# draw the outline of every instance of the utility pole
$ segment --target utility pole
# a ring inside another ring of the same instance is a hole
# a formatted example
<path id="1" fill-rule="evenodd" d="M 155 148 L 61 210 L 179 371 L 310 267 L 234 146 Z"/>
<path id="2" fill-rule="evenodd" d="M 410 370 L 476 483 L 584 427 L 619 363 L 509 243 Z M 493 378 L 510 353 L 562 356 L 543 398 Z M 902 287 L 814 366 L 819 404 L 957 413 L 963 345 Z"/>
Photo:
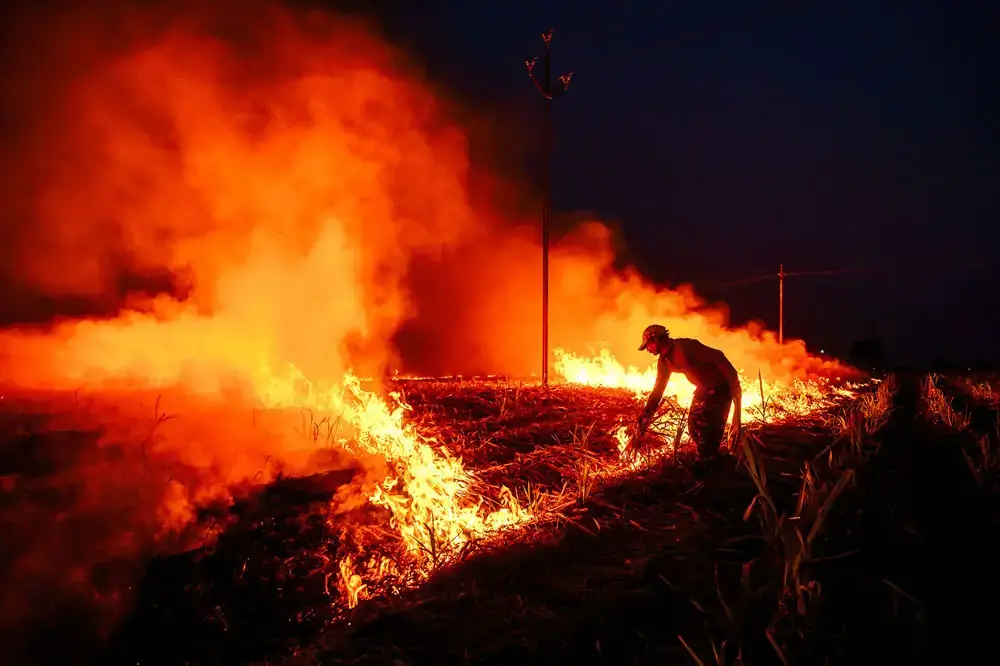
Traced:
<path id="1" fill-rule="evenodd" d="M 778 336 L 779 344 L 783 344 L 784 338 L 784 282 L 787 277 L 812 276 L 834 276 L 868 274 L 881 272 L 881 269 L 840 269 L 805 271 L 794 271 L 790 273 L 784 271 L 782 263 L 777 274 L 779 282 L 779 309 Z M 716 286 L 717 289 L 748 285 L 771 280 L 775 274 L 768 273 L 753 277 L 726 282 Z"/>
<path id="2" fill-rule="evenodd" d="M 784 312 L 784 280 L 787 274 L 783 271 L 783 264 L 780 264 L 778 276 L 779 280 L 779 329 L 778 334 L 779 344 L 783 344 Z"/>
<path id="3" fill-rule="evenodd" d="M 538 57 L 524 61 L 529 76 L 542 97 L 544 106 L 543 127 L 543 137 L 542 210 L 541 214 L 542 234 L 542 385 L 548 385 L 548 289 L 549 255 L 550 171 L 552 144 L 552 132 L 551 103 L 555 96 L 567 92 L 573 73 L 559 76 L 561 87 L 555 90 L 552 85 L 551 42 L 554 30 L 550 29 L 541 35 L 544 43 L 544 77 L 541 82 L 535 75 L 534 68 Z"/>

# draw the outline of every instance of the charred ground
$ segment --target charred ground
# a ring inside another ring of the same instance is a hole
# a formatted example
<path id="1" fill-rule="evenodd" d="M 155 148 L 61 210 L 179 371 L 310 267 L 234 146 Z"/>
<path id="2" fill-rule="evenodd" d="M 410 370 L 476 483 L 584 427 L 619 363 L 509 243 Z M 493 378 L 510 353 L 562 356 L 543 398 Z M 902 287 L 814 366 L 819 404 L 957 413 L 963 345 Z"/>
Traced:
<path id="1" fill-rule="evenodd" d="M 362 505 L 331 519 L 330 500 L 360 472 L 351 468 L 242 489 L 232 507 L 205 507 L 198 522 L 219 532 L 213 545 L 159 557 L 147 543 L 104 559 L 92 553 L 73 596 L 36 593 L 34 612 L 5 636 L 12 663 L 246 664 L 251 663 L 653 663 L 848 663 L 874 656 L 913 661 L 929 647 L 943 646 L 958 658 L 983 648 L 985 616 L 969 601 L 985 603 L 998 591 L 991 536 L 1000 518 L 1000 433 L 995 392 L 986 382 L 902 374 L 869 393 L 810 418 L 772 425 L 766 412 L 752 427 L 735 463 L 694 475 L 685 450 L 624 477 L 607 474 L 619 457 L 612 433 L 620 418 L 634 415 L 636 400 L 624 391 L 561 387 L 546 391 L 505 382 L 401 382 L 412 420 L 441 437 L 479 478 L 483 489 L 514 488 L 524 504 L 548 497 L 548 518 L 497 545 L 471 543 L 458 563 L 443 567 L 418 588 L 366 600 L 347 611 L 335 586 L 336 558 L 348 521 L 377 528 L 389 523 L 384 511 Z M 8 527 L 22 526 L 26 500 L 24 477 L 46 478 L 89 457 L 87 433 L 44 432 L 42 415 L 21 414 L 7 404 L 7 431 L 15 434 L 15 418 L 40 422 L 5 444 L 3 512 Z M 118 595 L 131 611 L 113 624 L 98 622 L 92 600 Z M 49 484 L 50 501 L 58 504 L 58 489 Z"/>

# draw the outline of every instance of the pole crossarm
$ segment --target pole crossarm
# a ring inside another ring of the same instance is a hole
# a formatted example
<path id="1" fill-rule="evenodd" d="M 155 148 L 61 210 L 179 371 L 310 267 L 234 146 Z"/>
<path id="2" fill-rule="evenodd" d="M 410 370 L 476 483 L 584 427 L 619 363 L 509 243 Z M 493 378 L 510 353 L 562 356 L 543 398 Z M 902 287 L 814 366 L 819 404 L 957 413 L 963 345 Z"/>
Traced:
<path id="1" fill-rule="evenodd" d="M 535 74 L 534 70 L 538 60 L 537 56 L 531 58 L 524 61 L 527 72 L 536 89 L 543 98 L 549 101 L 567 92 L 574 73 L 569 72 L 556 77 L 561 86 L 553 91 L 551 77 L 551 45 L 554 29 L 550 29 L 541 35 L 544 44 L 546 72 L 544 81 L 540 81 Z"/>

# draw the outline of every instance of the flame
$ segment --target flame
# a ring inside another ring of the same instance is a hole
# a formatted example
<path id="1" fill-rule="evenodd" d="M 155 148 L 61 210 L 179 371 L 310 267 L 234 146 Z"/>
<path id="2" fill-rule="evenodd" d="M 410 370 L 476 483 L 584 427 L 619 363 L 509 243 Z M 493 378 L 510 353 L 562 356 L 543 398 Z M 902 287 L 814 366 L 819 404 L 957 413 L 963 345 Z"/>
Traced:
<path id="1" fill-rule="evenodd" d="M 609 224 L 587 218 L 553 241 L 550 263 L 549 339 L 552 345 L 582 358 L 601 358 L 605 351 L 625 367 L 648 368 L 649 354 L 637 350 L 642 330 L 652 322 L 666 326 L 674 337 L 691 337 L 724 352 L 734 365 L 756 380 L 758 370 L 766 381 L 823 378 L 852 378 L 857 372 L 837 362 L 809 355 L 803 340 L 787 339 L 780 345 L 775 334 L 758 321 L 739 326 L 731 325 L 725 305 L 705 302 L 690 285 L 669 286 L 655 283 L 632 267 L 619 268 L 617 248 L 623 243 Z M 422 316 L 417 324 L 434 353 L 414 354 L 410 362 L 422 362 L 415 374 L 447 374 L 472 367 L 478 375 L 498 373 L 524 377 L 538 373 L 539 317 L 541 310 L 536 226 L 490 234 L 482 233 L 461 241 L 450 256 L 439 285 L 454 297 L 442 300 L 437 293 L 416 294 Z"/>
<path id="2" fill-rule="evenodd" d="M 355 608 L 362 599 L 366 598 L 367 592 L 367 588 L 360 575 L 354 572 L 352 557 L 348 554 L 338 563 L 340 586 L 345 598 L 348 608 Z"/>
<path id="3" fill-rule="evenodd" d="M 395 393 L 389 395 L 395 407 L 374 394 L 363 390 L 357 378 L 348 373 L 339 387 L 324 390 L 315 388 L 296 367 L 290 366 L 284 376 L 262 377 L 260 398 L 268 408 L 306 407 L 337 415 L 358 431 L 354 441 L 342 438 L 339 443 L 350 450 L 355 448 L 383 457 L 398 469 L 397 473 L 379 483 L 369 496 L 370 501 L 389 510 L 420 575 L 449 562 L 470 539 L 482 539 L 497 531 L 524 523 L 532 516 L 521 508 L 509 492 L 504 494 L 508 506 L 487 512 L 468 498 L 473 477 L 446 448 L 420 435 L 405 419 L 409 406 Z"/>
<path id="4" fill-rule="evenodd" d="M 405 279 L 414 256 L 433 256 L 477 229 L 479 220 L 469 189 L 466 135 L 449 120 L 443 104 L 405 65 L 402 56 L 350 21 L 309 12 L 297 13 L 272 3 L 236 14 L 206 6 L 183 17 L 165 8 L 69 17 L 37 33 L 48 71 L 42 100 L 25 101 L 22 178 L 31 178 L 31 224 L 18 229 L 18 245 L 29 250 L 12 256 L 3 269 L 16 269 L 22 284 L 53 299 L 81 299 L 105 316 L 57 320 L 45 330 L 11 329 L 0 334 L 0 362 L 6 382 L 24 390 L 86 389 L 108 394 L 179 388 L 207 401 L 228 400 L 244 409 L 310 409 L 344 423 L 346 434 L 338 442 L 345 450 L 386 460 L 390 475 L 360 489 L 373 504 L 386 510 L 404 548 L 401 575 L 418 578 L 455 558 L 468 543 L 529 520 L 508 491 L 501 506 L 484 509 L 472 491 L 476 479 L 444 445 L 408 426 L 403 400 L 361 388 L 360 375 L 380 376 L 397 358 L 391 337 L 415 311 Z M 180 427 L 159 431 L 156 450 L 224 483 L 238 484 L 249 477 L 240 440 L 216 431 L 192 444 Z M 211 495 L 173 479 L 166 483 L 154 510 L 164 534 L 175 534 L 195 518 L 198 500 Z M 382 576 L 391 569 L 384 556 L 357 554 L 343 566 Z M 271 441 L 268 457 L 284 461 L 298 454 L 285 437 Z M 355 604 L 362 593 L 351 573 L 345 583 Z M 149 285 L 158 274 L 170 276 L 169 285 Z M 108 25 L 117 30 L 115 40 L 105 39 Z M 182 408 L 196 409 L 193 396 Z"/>
<path id="5" fill-rule="evenodd" d="M 837 397 L 852 397 L 856 392 L 857 385 L 845 382 L 834 382 L 827 378 L 821 378 L 765 381 L 760 373 L 756 378 L 748 377 L 742 369 L 737 368 L 743 393 L 741 403 L 742 423 L 748 424 L 754 421 L 782 422 L 793 418 L 809 416 L 831 406 Z M 652 390 L 657 373 L 655 360 L 644 370 L 622 364 L 606 349 L 591 357 L 582 357 L 558 348 L 554 352 L 556 358 L 555 371 L 568 382 L 582 385 L 620 388 L 630 391 L 639 399 Z M 620 466 L 607 472 L 613 474 L 633 472 L 641 468 L 646 462 L 674 452 L 678 444 L 691 440 L 678 423 L 672 440 L 644 451 L 641 458 L 629 452 L 629 444 L 634 428 L 629 424 L 620 424 L 612 434 L 618 444 Z M 673 402 L 679 412 L 686 413 L 690 408 L 696 388 L 687 378 L 679 374 L 672 374 L 664 391 L 664 400 Z M 731 409 L 728 422 L 732 422 L 733 414 Z M 678 439 L 677 432 L 681 432 L 683 436 Z"/>
<path id="6" fill-rule="evenodd" d="M 769 411 L 771 416 L 782 419 L 808 415 L 829 406 L 832 396 L 853 394 L 851 389 L 834 385 L 830 380 L 822 378 L 766 381 L 761 377 L 749 377 L 738 367 L 742 390 L 742 421 L 748 422 Z M 624 367 L 608 350 L 602 350 L 597 356 L 586 358 L 561 349 L 555 349 L 555 370 L 567 381 L 583 385 L 622 388 L 641 396 L 652 390 L 656 377 L 655 361 L 643 371 L 633 366 Z M 672 399 L 683 410 L 689 409 L 696 387 L 682 375 L 672 374 L 664 392 L 664 397 Z"/>
<path id="7" fill-rule="evenodd" d="M 215 14 L 207 7 L 185 18 L 103 14 L 97 23 L 76 17 L 40 32 L 29 60 L 54 71 L 30 72 L 24 105 L 23 161 L 11 178 L 31 193 L 30 224 L 22 224 L 4 270 L 14 272 L 27 289 L 56 301 L 83 299 L 93 315 L 55 321 L 45 331 L 13 329 L 0 333 L 0 365 L 7 382 L 24 389 L 90 389 L 118 395 L 178 387 L 205 401 L 230 402 L 242 409 L 309 409 L 346 427 L 335 443 L 356 456 L 384 459 L 390 474 L 370 479 L 383 468 L 373 465 L 362 483 L 363 498 L 389 515 L 403 550 L 390 558 L 374 549 L 338 553 L 338 584 L 350 607 L 375 591 L 375 582 L 394 577 L 410 583 L 457 559 L 471 543 L 493 538 L 538 517 L 504 488 L 498 504 L 485 508 L 476 491 L 477 479 L 445 442 L 412 424 L 403 396 L 362 385 L 361 375 L 378 378 L 402 361 L 437 365 L 430 374 L 468 370 L 473 363 L 507 374 L 531 373 L 537 356 L 537 242 L 491 202 L 479 201 L 471 181 L 466 134 L 451 122 L 446 107 L 391 49 L 352 23 L 275 9 Z M 660 289 L 631 269 L 614 271 L 614 238 L 608 226 L 590 221 L 555 246 L 552 265 L 552 339 L 561 345 L 555 367 L 568 382 L 648 392 L 655 375 L 638 361 L 635 337 L 652 320 L 721 349 L 744 371 L 744 416 L 767 406 L 787 415 L 804 414 L 834 390 L 824 382 L 844 369 L 809 356 L 800 340 L 781 345 L 758 325 L 731 330 L 721 309 L 708 307 L 688 288 Z M 220 423 L 199 439 L 180 427 L 159 433 L 158 450 L 215 478 L 203 487 L 170 477 L 153 511 L 165 535 L 176 533 L 196 517 L 198 504 L 254 474 L 241 440 Z M 401 354 L 393 338 L 411 324 L 429 333 L 415 352 Z M 286 439 L 275 437 L 267 456 L 290 461 L 299 453 Z M 694 388 L 675 376 L 666 394 L 685 406 Z"/>

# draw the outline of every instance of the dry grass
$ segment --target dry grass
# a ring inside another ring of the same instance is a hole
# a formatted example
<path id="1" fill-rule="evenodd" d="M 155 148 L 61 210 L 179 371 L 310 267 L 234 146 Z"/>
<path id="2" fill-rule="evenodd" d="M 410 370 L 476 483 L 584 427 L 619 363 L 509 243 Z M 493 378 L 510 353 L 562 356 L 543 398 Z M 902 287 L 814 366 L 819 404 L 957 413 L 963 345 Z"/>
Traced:
<path id="1" fill-rule="evenodd" d="M 962 382 L 966 391 L 976 400 L 983 402 L 996 402 L 1000 396 L 990 381 L 984 380 L 976 380 L 969 378 L 963 378 Z"/>
<path id="2" fill-rule="evenodd" d="M 1000 398 L 989 382 L 961 378 L 951 381 L 940 375 L 930 374 L 925 377 L 922 386 L 926 417 L 933 422 L 942 424 L 959 438 L 957 442 L 970 472 L 980 487 L 993 489 L 1000 471 Z"/>
<path id="3" fill-rule="evenodd" d="M 741 442 L 746 468 L 758 492 L 744 513 L 744 521 L 755 515 L 763 537 L 781 574 L 773 578 L 779 581 L 777 591 L 765 588 L 752 591 L 748 582 L 741 585 L 744 594 L 769 595 L 777 602 L 764 635 L 784 665 L 789 663 L 774 634 L 776 626 L 794 616 L 803 617 L 807 615 L 809 603 L 821 593 L 821 587 L 818 581 L 809 577 L 804 566 L 812 561 L 817 540 L 836 500 L 853 478 L 853 470 L 845 470 L 831 483 L 820 480 L 809 463 L 804 466 L 797 504 L 790 510 L 781 510 L 768 488 L 768 479 L 760 450 L 761 444 L 755 435 L 748 435 Z M 749 580 L 749 563 L 743 573 L 743 578 Z M 728 616 L 734 619 L 728 605 L 723 602 Z M 743 598 L 740 605 L 748 605 L 748 600 Z"/>
<path id="4" fill-rule="evenodd" d="M 972 474 L 980 486 L 987 487 L 995 484 L 1000 476 L 1000 396 L 991 393 L 987 398 L 991 401 L 984 406 L 989 410 L 987 414 L 992 416 L 989 426 L 985 426 L 986 419 L 983 419 L 985 427 L 979 432 L 972 433 L 976 443 L 970 449 L 963 449 L 963 454 Z M 974 398 L 985 402 L 981 393 L 973 393 Z"/>
<path id="5" fill-rule="evenodd" d="M 894 379 L 890 377 L 878 383 L 874 391 L 863 393 L 854 401 L 828 415 L 825 423 L 835 435 L 834 441 L 819 454 L 813 462 L 822 456 L 826 456 L 829 467 L 837 469 L 858 468 L 871 455 L 878 452 L 878 443 L 873 436 L 888 424 L 893 412 L 893 398 L 896 388 Z"/>
<path id="6" fill-rule="evenodd" d="M 461 453 L 487 487 L 502 483 L 517 485 L 515 478 L 531 478 L 516 491 L 523 504 L 553 519 L 546 530 L 549 535 L 576 530 L 598 540 L 606 530 L 624 522 L 644 531 L 653 525 L 647 514 L 641 523 L 628 517 L 628 495 L 614 501 L 624 477 L 619 471 L 617 444 L 609 435 L 615 425 L 632 418 L 639 406 L 635 398 L 617 391 L 562 387 L 543 392 L 533 387 L 499 388 L 501 398 L 493 402 L 497 410 L 482 409 L 481 385 L 452 384 L 444 387 L 431 383 L 420 388 L 422 397 L 444 389 L 452 399 L 459 394 L 466 409 L 459 410 L 456 402 L 414 397 L 414 388 L 409 393 L 418 421 L 423 413 L 440 412 L 443 405 L 451 405 L 451 436 L 441 439 L 462 442 Z M 823 526 L 835 501 L 852 478 L 851 470 L 841 472 L 832 483 L 821 479 L 809 463 L 804 466 L 794 507 L 780 511 L 770 492 L 759 449 L 761 438 L 774 436 L 767 429 L 769 402 L 765 397 L 753 434 L 744 440 L 742 450 L 757 492 L 743 519 L 757 511 L 763 537 L 779 563 L 765 586 L 750 586 L 752 561 L 743 565 L 744 591 L 738 599 L 728 599 L 716 580 L 717 601 L 731 624 L 741 622 L 744 610 L 757 605 L 762 598 L 771 597 L 773 619 L 760 637 L 784 660 L 777 626 L 791 614 L 805 616 L 810 599 L 819 594 L 819 583 L 807 575 L 805 566 L 814 560 Z M 846 409 L 859 415 L 869 436 L 885 424 L 891 410 L 892 384 L 888 381 L 860 402 Z M 669 405 L 652 428 L 665 444 L 680 444 L 686 412 Z M 690 455 L 680 446 L 681 455 L 663 459 L 643 474 L 687 474 L 677 463 Z M 743 654 L 742 640 L 734 636 L 710 645 L 715 660 L 736 650 L 736 660 Z M 559 418 L 535 418 L 518 433 L 511 433 L 509 422 L 525 410 L 545 412 Z M 666 496 L 655 511 L 665 516 L 677 515 Z M 684 503 L 684 511 L 698 523 L 700 511 Z M 681 635 L 677 639 L 693 658 L 701 659 Z M 506 443 L 516 447 L 516 451 L 496 451 Z M 558 476 L 542 474 L 542 470 L 558 471 Z M 544 544 L 552 537 L 533 536 Z M 695 608 L 704 605 L 692 598 Z"/>
<path id="7" fill-rule="evenodd" d="M 860 541 L 859 520 L 908 501 L 881 499 L 876 470 L 888 467 L 884 435 L 894 416 L 894 382 L 887 381 L 819 418 L 777 424 L 767 398 L 737 448 L 739 460 L 695 474 L 683 437 L 684 410 L 668 404 L 652 434 L 672 456 L 651 456 L 636 470 L 622 463 L 614 430 L 634 418 L 640 406 L 634 395 L 620 391 L 566 387 L 543 388 L 510 382 L 414 381 L 401 383 L 416 428 L 461 459 L 474 478 L 466 498 L 485 507 L 504 505 L 506 492 L 538 519 L 528 527 L 487 544 L 471 540 L 456 557 L 443 557 L 450 545 L 436 542 L 432 523 L 421 546 L 438 569 L 420 585 L 390 572 L 381 581 L 365 580 L 367 598 L 351 611 L 324 594 L 341 575 L 337 563 L 345 552 L 392 554 L 402 547 L 383 508 L 364 506 L 317 527 L 307 544 L 295 529 L 294 480 L 271 486 L 266 497 L 252 504 L 212 552 L 188 559 L 146 581 L 133 621 L 118 640 L 121 661 L 212 663 L 270 663 L 323 664 L 543 663 L 715 663 L 719 664 L 832 663 L 868 609 L 914 596 L 906 580 L 873 577 L 875 587 L 857 581 L 856 551 L 870 546 Z M 969 465 L 985 483 L 999 474 L 1000 420 L 980 453 L 969 451 Z M 322 447 L 336 441 L 338 423 L 303 414 L 302 436 Z M 318 572 L 295 572 L 307 560 L 327 562 Z M 166 633 L 179 637 L 170 646 L 144 637 Z M 327 502 L 339 489 L 327 487 Z"/>
<path id="8" fill-rule="evenodd" d="M 922 387 L 923 398 L 926 405 L 928 417 L 943 424 L 952 430 L 959 432 L 967 430 L 970 424 L 970 417 L 968 412 L 964 410 L 955 410 L 951 399 L 949 399 L 942 387 L 943 379 L 939 374 L 927 374 Z"/>
<path id="9" fill-rule="evenodd" d="M 822 479 L 813 464 L 806 462 L 802 468 L 800 485 L 794 507 L 783 508 L 770 489 L 762 450 L 765 446 L 757 432 L 748 432 L 740 440 L 743 464 L 757 491 L 743 515 L 744 521 L 756 516 L 764 540 L 770 550 L 773 572 L 769 579 L 772 585 L 754 586 L 751 581 L 751 561 L 743 565 L 740 581 L 740 594 L 735 603 L 728 603 L 717 584 L 717 594 L 726 617 L 732 622 L 744 621 L 733 608 L 756 608 L 760 599 L 770 599 L 773 606 L 763 635 L 782 664 L 790 664 L 777 636 L 779 627 L 794 631 L 800 621 L 808 617 L 812 603 L 818 599 L 822 590 L 819 580 L 809 575 L 808 565 L 817 560 L 816 550 L 835 503 L 856 476 L 853 468 L 844 468 L 845 463 L 864 464 L 869 452 L 878 452 L 873 436 L 887 425 L 892 412 L 895 384 L 892 379 L 879 383 L 875 391 L 864 394 L 826 419 L 836 439 L 814 458 L 829 457 L 831 480 Z M 721 664 L 720 651 L 725 654 L 725 646 L 718 646 L 711 644 L 713 661 Z M 839 456 L 834 465 L 834 449 L 840 443 L 846 443 L 848 454 Z M 682 638 L 682 643 L 696 663 L 706 663 Z M 763 399 L 759 421 L 766 422 L 767 399 Z M 846 556 L 849 552 L 823 556 L 825 560 Z M 736 656 L 736 663 L 742 663 L 742 650 Z"/>

